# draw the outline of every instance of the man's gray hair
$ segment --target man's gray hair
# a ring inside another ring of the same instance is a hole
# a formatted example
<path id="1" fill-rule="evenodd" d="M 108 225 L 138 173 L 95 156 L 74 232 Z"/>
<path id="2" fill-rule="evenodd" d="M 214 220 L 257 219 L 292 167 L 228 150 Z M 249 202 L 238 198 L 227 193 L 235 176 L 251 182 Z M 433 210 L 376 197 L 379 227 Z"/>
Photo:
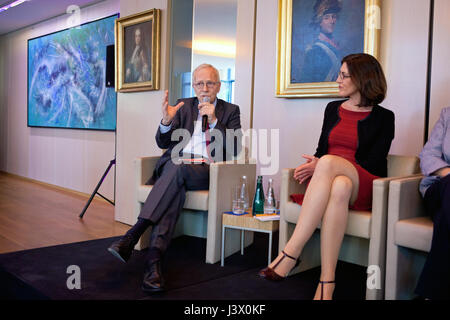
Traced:
<path id="1" fill-rule="evenodd" d="M 196 67 L 192 74 L 192 82 L 194 82 L 195 78 L 195 76 L 196 72 L 202 69 L 209 68 L 213 70 L 216 76 L 216 80 L 220 82 L 220 76 L 219 72 L 215 67 L 210 64 L 203 63 Z"/>

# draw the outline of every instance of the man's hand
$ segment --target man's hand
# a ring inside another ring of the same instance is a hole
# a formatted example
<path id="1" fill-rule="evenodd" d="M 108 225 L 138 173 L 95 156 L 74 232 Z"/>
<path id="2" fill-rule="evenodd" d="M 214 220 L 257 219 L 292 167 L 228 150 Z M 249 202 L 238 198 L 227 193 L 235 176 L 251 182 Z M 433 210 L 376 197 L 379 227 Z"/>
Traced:
<path id="1" fill-rule="evenodd" d="M 162 124 L 165 125 L 169 125 L 171 122 L 176 113 L 184 104 L 184 102 L 179 103 L 175 106 L 170 106 L 168 100 L 168 90 L 166 90 L 165 93 L 163 102 L 162 107 L 162 115 L 163 113 Z"/>
<path id="2" fill-rule="evenodd" d="M 443 178 L 449 174 L 450 174 L 450 167 L 445 167 L 443 168 L 442 168 L 438 170 L 433 174 L 439 176 L 442 178 Z"/>
<path id="3" fill-rule="evenodd" d="M 212 104 L 208 102 L 200 102 L 198 106 L 199 112 L 201 116 L 206 115 L 208 116 L 208 122 L 209 124 L 213 124 L 216 120 L 215 111 L 215 106 Z"/>
<path id="4" fill-rule="evenodd" d="M 301 184 L 311 178 L 314 172 L 318 159 L 316 157 L 305 154 L 301 156 L 307 160 L 307 162 L 299 166 L 295 169 L 293 177 L 297 181 Z"/>

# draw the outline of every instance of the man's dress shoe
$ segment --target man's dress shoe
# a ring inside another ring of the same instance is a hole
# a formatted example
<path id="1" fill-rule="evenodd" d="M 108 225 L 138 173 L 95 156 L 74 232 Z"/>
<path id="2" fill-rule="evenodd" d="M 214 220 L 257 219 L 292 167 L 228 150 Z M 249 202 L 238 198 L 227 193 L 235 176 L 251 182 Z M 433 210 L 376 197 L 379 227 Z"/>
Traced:
<path id="1" fill-rule="evenodd" d="M 164 280 L 162 276 L 161 267 L 161 261 L 159 260 L 154 262 L 147 265 L 144 273 L 144 277 L 142 285 L 142 290 L 147 293 L 151 293 L 160 292 L 165 290 L 164 284 Z"/>
<path id="2" fill-rule="evenodd" d="M 125 235 L 111 245 L 108 249 L 108 251 L 121 261 L 126 263 L 129 259 L 132 253 L 135 244 L 132 237 L 127 235 Z"/>

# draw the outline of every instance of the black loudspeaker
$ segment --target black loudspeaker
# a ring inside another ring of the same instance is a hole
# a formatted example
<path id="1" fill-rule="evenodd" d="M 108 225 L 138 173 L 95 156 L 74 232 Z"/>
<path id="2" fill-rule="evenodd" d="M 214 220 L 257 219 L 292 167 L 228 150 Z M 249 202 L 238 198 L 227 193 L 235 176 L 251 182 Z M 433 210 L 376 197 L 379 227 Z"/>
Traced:
<path id="1" fill-rule="evenodd" d="M 106 83 L 106 87 L 114 87 L 115 85 L 115 47 L 114 45 L 110 45 L 106 47 L 106 73 L 105 77 Z"/>

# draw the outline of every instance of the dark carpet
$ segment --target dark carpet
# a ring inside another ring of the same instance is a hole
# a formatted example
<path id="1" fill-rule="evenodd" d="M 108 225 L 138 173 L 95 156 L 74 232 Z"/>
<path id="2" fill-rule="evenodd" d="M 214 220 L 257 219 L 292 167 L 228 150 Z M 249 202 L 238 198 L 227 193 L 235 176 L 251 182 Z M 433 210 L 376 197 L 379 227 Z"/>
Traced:
<path id="1" fill-rule="evenodd" d="M 255 233 L 254 243 L 245 250 L 244 255 L 237 253 L 225 259 L 225 266 L 221 268 L 220 263 L 212 264 L 205 264 L 206 240 L 187 236 L 178 237 L 172 241 L 163 264 L 167 290 L 163 293 L 149 296 L 141 291 L 141 287 L 146 251 L 135 251 L 128 263 L 124 264 L 111 255 L 106 249 L 117 237 L 28 250 L 4 254 L 0 255 L 0 299 L 25 300 L 201 300 L 309 300 L 313 297 L 320 274 L 320 268 L 312 269 L 290 277 L 284 281 L 275 283 L 259 278 L 256 273 L 267 264 L 267 234 Z M 366 268 L 348 263 L 338 262 L 336 278 L 337 284 L 334 298 L 338 300 L 363 300 L 365 296 Z M 81 289 L 68 289 L 67 282 L 72 273 L 67 273 L 68 267 L 73 265 L 78 266 L 81 272 Z M 274 241 L 273 253 L 277 252 L 277 241 Z"/>

